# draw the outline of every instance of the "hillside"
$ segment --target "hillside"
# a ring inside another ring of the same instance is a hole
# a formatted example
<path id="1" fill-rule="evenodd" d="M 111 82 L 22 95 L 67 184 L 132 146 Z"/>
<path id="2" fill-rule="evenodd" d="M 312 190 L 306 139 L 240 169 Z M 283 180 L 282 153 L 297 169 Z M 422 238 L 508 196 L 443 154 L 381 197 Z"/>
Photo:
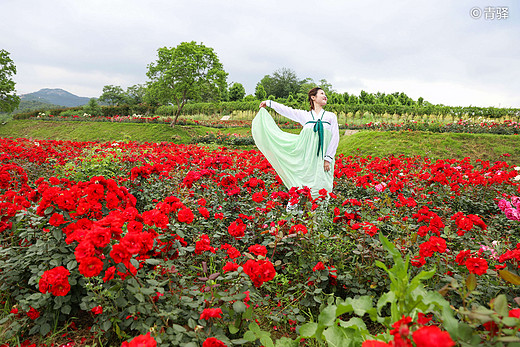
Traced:
<path id="1" fill-rule="evenodd" d="M 80 97 L 69 92 L 59 88 L 55 89 L 46 88 L 40 90 L 36 92 L 21 95 L 21 101 L 37 101 L 49 104 L 57 105 L 67 107 L 71 107 L 80 106 L 84 105 L 88 103 L 90 99 L 89 97 Z"/>

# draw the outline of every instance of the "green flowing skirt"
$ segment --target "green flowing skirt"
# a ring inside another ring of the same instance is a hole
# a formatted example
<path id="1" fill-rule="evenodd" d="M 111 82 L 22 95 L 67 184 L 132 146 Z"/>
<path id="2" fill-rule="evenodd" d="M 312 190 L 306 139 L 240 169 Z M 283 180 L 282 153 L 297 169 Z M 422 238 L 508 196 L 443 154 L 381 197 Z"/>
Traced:
<path id="1" fill-rule="evenodd" d="M 281 130 L 267 111 L 262 107 L 252 122 L 252 135 L 257 147 L 269 161 L 287 188 L 296 187 L 302 188 L 305 186 L 310 187 L 313 199 L 319 196 L 319 190 L 324 189 L 331 193 L 333 186 L 333 182 L 334 162 L 331 163 L 331 171 L 325 172 L 324 168 L 324 160 L 321 153 L 317 155 L 319 140 L 318 133 L 315 133 L 312 127 L 306 127 L 301 131 L 299 135 L 288 133 Z M 325 128 L 324 133 L 324 146 L 323 150 L 325 154 L 331 138 L 331 132 Z"/>

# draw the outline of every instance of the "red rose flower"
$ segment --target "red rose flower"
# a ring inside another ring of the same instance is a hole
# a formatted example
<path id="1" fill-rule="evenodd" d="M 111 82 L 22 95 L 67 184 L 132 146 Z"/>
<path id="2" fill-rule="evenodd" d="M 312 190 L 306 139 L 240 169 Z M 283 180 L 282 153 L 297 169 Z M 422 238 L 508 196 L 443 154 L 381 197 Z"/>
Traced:
<path id="1" fill-rule="evenodd" d="M 448 347 L 455 346 L 454 342 L 451 338 L 448 332 L 442 331 L 439 327 L 435 326 L 424 326 L 413 332 L 412 336 L 415 343 L 417 347 L 427 347 L 431 346 L 442 347 Z"/>
<path id="2" fill-rule="evenodd" d="M 91 312 L 96 315 L 101 314 L 103 313 L 103 309 L 101 305 L 100 307 L 99 305 L 91 309 Z"/>
<path id="3" fill-rule="evenodd" d="M 301 224 L 295 224 L 297 225 L 293 225 L 290 229 L 289 234 L 298 234 L 296 233 L 306 234 L 308 231 L 305 225 Z"/>
<path id="4" fill-rule="evenodd" d="M 204 309 L 200 316 L 200 319 L 208 320 L 211 318 L 222 318 L 221 313 L 222 315 L 222 310 L 219 308 L 207 308 L 209 309 Z"/>
<path id="5" fill-rule="evenodd" d="M 58 296 L 63 296 L 67 295 L 70 290 L 70 285 L 68 281 L 68 277 L 70 273 L 67 269 L 62 266 L 60 266 L 44 272 L 42 276 L 39 281 L 39 288 L 40 292 L 45 293 L 49 292 L 53 295 Z"/>
<path id="6" fill-rule="evenodd" d="M 62 215 L 58 213 L 54 213 L 51 217 L 49 221 L 49 224 L 53 226 L 58 226 L 65 223 L 67 222 L 64 219 L 63 215 Z"/>
<path id="7" fill-rule="evenodd" d="M 232 222 L 228 228 L 228 231 L 230 235 L 238 239 L 239 238 L 243 237 L 245 235 L 244 231 L 245 233 L 246 226 L 241 219 L 237 219 L 236 221 Z"/>
<path id="8" fill-rule="evenodd" d="M 267 253 L 267 250 L 265 246 L 260 245 L 256 244 L 257 245 L 253 245 L 248 248 L 249 252 L 259 256 L 263 256 L 265 257 Z"/>
<path id="9" fill-rule="evenodd" d="M 362 343 L 362 347 L 390 347 L 391 345 L 387 343 L 381 341 L 371 340 L 366 340 Z"/>
<path id="10" fill-rule="evenodd" d="M 324 264 L 320 261 L 313 267 L 312 271 L 317 272 L 315 271 L 325 270 L 325 268 Z"/>
<path id="11" fill-rule="evenodd" d="M 188 208 L 182 208 L 182 209 L 178 211 L 177 217 L 179 222 L 184 222 L 182 223 L 190 224 L 192 221 L 193 223 L 194 217 L 193 212 Z"/>
<path id="12" fill-rule="evenodd" d="M 83 258 L 79 265 L 78 269 L 80 273 L 86 277 L 94 277 L 98 275 L 99 275 L 102 270 L 104 265 L 102 260 L 96 257 L 85 257 L 87 258 Z"/>
<path id="13" fill-rule="evenodd" d="M 509 317 L 520 318 L 520 308 L 518 308 L 510 310 L 508 315 Z"/>
<path id="14" fill-rule="evenodd" d="M 219 340 L 214 337 L 208 337 L 203 343 L 202 347 L 226 347 L 226 344 Z"/>
<path id="15" fill-rule="evenodd" d="M 465 264 L 468 269 L 470 273 L 473 273 L 477 275 L 482 275 L 486 272 L 488 268 L 488 264 L 486 260 L 480 258 L 476 258 L 472 257 L 473 258 L 468 258 L 465 263 Z"/>
<path id="16" fill-rule="evenodd" d="M 32 307 L 30 307 L 30 310 L 26 313 L 29 318 L 33 320 L 37 319 L 40 315 L 40 312 L 35 309 Z"/>
<path id="17" fill-rule="evenodd" d="M 158 346 L 154 338 L 150 336 L 150 332 L 145 335 L 141 335 L 136 337 L 129 342 L 125 345 L 126 342 L 123 343 L 121 347 L 125 346 L 130 347 L 154 347 Z"/>
<path id="18" fill-rule="evenodd" d="M 410 261 L 411 265 L 419 268 L 423 266 L 426 262 L 424 258 L 419 256 L 414 256 Z"/>
<path id="19" fill-rule="evenodd" d="M 210 215 L 209 216 L 209 212 L 206 207 L 200 206 L 198 209 L 199 213 L 206 219 L 208 219 Z"/>
<path id="20" fill-rule="evenodd" d="M 250 259 L 243 265 L 243 269 L 245 273 L 249 276 L 253 283 L 256 287 L 260 287 L 263 283 L 271 280 L 276 276 L 276 272 L 272 263 L 267 260 L 258 260 L 258 261 Z"/>
<path id="21" fill-rule="evenodd" d="M 227 262 L 225 266 L 223 268 L 224 273 L 237 271 L 239 267 L 239 265 L 235 263 L 231 262 Z"/>

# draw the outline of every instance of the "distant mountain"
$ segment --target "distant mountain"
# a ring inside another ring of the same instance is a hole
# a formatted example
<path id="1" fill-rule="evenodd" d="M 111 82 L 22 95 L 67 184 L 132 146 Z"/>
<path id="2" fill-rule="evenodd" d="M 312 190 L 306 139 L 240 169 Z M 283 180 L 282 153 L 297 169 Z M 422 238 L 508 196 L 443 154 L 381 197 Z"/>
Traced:
<path id="1" fill-rule="evenodd" d="M 53 89 L 45 88 L 33 93 L 25 94 L 21 95 L 21 101 L 39 101 L 45 103 L 67 107 L 72 107 L 85 105 L 89 102 L 90 98 L 86 97 L 80 97 L 73 94 L 62 89 Z"/>

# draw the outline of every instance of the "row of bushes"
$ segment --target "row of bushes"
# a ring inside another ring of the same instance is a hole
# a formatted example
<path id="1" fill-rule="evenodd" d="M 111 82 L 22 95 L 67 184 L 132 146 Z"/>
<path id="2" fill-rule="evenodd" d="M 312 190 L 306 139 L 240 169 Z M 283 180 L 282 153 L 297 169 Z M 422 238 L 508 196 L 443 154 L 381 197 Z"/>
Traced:
<path id="1" fill-rule="evenodd" d="M 459 118 L 465 117 L 476 118 L 480 117 L 491 118 L 499 118 L 506 117 L 511 119 L 520 117 L 520 109 L 514 108 L 477 107 L 473 106 L 465 107 L 457 107 L 431 104 L 407 106 L 403 105 L 371 104 L 328 104 L 327 109 L 337 114 L 371 113 L 375 115 L 389 114 L 394 115 L 434 115 L 443 116 L 450 115 Z M 259 100 L 252 101 L 236 101 L 213 103 L 188 103 L 183 107 L 182 114 L 186 115 L 207 114 L 205 115 L 217 114 L 222 115 L 229 114 L 235 111 L 253 111 L 258 110 Z M 142 115 L 149 115 L 172 116 L 177 111 L 177 106 L 168 105 L 154 106 L 147 104 L 138 104 L 140 105 L 101 106 L 99 116 L 112 117 L 118 115 L 126 116 L 135 114 Z M 48 114 L 67 116 L 84 114 L 82 106 L 72 108 L 48 110 Z M 296 108 L 306 109 L 308 105 L 290 98 L 276 100 L 290 106 Z M 40 111 L 33 111 L 14 115 L 13 119 L 27 119 L 33 117 L 37 117 Z"/>

